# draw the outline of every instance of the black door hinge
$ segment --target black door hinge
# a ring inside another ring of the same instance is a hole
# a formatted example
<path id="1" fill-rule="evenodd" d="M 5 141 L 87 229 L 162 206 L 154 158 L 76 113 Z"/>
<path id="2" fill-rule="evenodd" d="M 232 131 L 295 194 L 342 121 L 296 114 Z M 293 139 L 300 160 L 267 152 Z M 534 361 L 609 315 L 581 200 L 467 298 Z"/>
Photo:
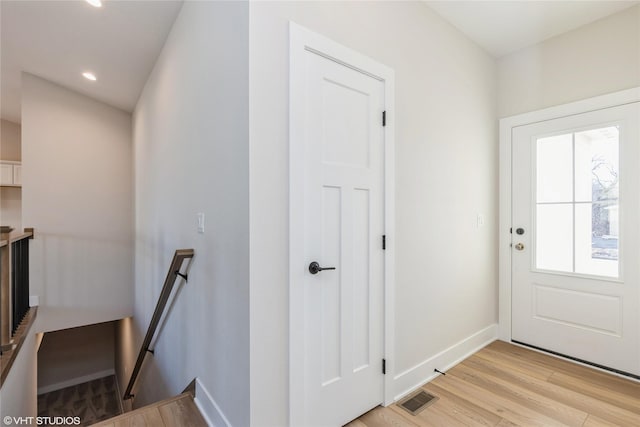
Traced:
<path id="1" fill-rule="evenodd" d="M 382 249 L 385 250 L 386 250 L 386 235 L 383 235 L 382 238 Z"/>
<path id="2" fill-rule="evenodd" d="M 511 227 L 510 230 L 510 234 L 514 233 L 513 232 Z"/>
<path id="3" fill-rule="evenodd" d="M 383 127 L 386 126 L 386 111 L 383 111 L 382 114 L 382 125 Z"/>
<path id="4" fill-rule="evenodd" d="M 382 374 L 386 374 L 386 359 L 382 359 Z"/>

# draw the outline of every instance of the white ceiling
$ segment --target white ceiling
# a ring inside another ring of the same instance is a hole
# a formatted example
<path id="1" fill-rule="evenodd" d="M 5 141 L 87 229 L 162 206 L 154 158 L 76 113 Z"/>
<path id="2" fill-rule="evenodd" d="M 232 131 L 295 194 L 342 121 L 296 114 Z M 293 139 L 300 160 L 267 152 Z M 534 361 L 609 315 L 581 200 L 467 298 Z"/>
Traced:
<path id="1" fill-rule="evenodd" d="M 102 8 L 95 8 L 84 1 L 14 1 L 0 0 L 1 83 L 0 116 L 11 121 L 20 122 L 21 96 L 20 81 L 21 71 L 26 71 L 124 110 L 131 111 L 135 104 L 181 6 L 182 1 L 119 1 L 103 0 Z M 85 71 L 92 71 L 99 79 L 95 82 L 88 81 L 80 75 Z"/>
<path id="2" fill-rule="evenodd" d="M 181 0 L 103 1 L 103 8 L 94 8 L 82 0 L 68 1 L 52 1 L 0 0 L 0 77 L 0 114 L 3 118 L 20 123 L 20 71 L 26 71 L 127 111 L 132 110 L 182 4 Z M 427 1 L 428 5 L 495 57 L 499 57 L 594 21 L 639 3 L 640 1 L 580 1 Z M 93 71 L 99 79 L 92 83 L 81 76 L 83 71 Z"/>
<path id="3" fill-rule="evenodd" d="M 539 1 L 453 1 L 426 1 L 429 6 L 492 55 L 497 58 L 590 23 L 639 3 L 639 1 L 620 1 L 610 0 L 600 1 L 584 0 L 562 1 L 557 0 Z"/>

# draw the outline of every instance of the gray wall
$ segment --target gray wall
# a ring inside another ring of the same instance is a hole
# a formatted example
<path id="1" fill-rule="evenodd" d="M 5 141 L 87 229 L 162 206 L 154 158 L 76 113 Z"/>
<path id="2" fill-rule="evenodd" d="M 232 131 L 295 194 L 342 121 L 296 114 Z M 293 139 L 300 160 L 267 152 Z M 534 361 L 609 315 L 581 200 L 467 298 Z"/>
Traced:
<path id="1" fill-rule="evenodd" d="M 134 124 L 136 261 L 135 272 L 135 315 L 133 321 L 122 325 L 120 335 L 134 337 L 138 343 L 148 324 L 174 251 L 179 248 L 194 248 L 195 254 L 189 273 L 189 282 L 181 287 L 155 345 L 156 354 L 146 362 L 134 401 L 137 406 L 179 393 L 194 377 L 198 378 L 233 425 L 244 426 L 249 425 L 249 264 L 248 45 L 249 5 L 245 2 L 185 2 L 135 109 Z M 196 216 L 200 211 L 206 215 L 205 234 L 198 234 Z M 121 363 L 129 373 L 133 363 L 135 346 Z"/>
<path id="2" fill-rule="evenodd" d="M 94 379 L 114 374 L 114 362 L 115 322 L 107 322 L 98 324 L 45 333 L 38 352 L 38 394 L 78 384 Z"/>

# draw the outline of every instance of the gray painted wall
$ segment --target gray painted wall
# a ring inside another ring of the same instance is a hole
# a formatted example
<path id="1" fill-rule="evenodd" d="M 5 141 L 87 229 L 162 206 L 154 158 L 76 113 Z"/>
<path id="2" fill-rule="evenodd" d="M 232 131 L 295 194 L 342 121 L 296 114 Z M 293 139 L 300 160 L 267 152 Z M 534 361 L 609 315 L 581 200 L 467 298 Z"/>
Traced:
<path id="1" fill-rule="evenodd" d="M 110 375 L 114 374 L 114 365 L 115 321 L 45 333 L 38 352 L 38 384 L 39 394 Z"/>
<path id="2" fill-rule="evenodd" d="M 124 324 L 120 334 L 136 337 L 138 344 L 148 324 L 174 251 L 180 248 L 193 248 L 196 254 L 189 270 L 189 282 L 181 287 L 155 344 L 155 356 L 147 361 L 136 395 L 136 406 L 179 393 L 194 377 L 198 377 L 233 425 L 246 427 L 249 423 L 248 399 L 249 393 L 249 180 L 248 66 L 249 6 L 247 2 L 185 2 L 134 111 L 135 210 L 135 315 L 132 323 Z M 198 234 L 196 216 L 200 211 L 206 215 L 205 234 Z M 132 368 L 132 362 L 123 362 L 125 370 Z"/>

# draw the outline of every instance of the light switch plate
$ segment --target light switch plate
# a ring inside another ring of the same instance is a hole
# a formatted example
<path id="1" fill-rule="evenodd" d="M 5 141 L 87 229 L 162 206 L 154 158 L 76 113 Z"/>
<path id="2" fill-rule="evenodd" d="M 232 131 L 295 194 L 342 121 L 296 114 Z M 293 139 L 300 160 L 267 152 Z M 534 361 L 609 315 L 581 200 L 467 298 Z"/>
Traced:
<path id="1" fill-rule="evenodd" d="M 203 234 L 205 230 L 205 214 L 203 213 L 197 213 L 197 232 Z"/>

